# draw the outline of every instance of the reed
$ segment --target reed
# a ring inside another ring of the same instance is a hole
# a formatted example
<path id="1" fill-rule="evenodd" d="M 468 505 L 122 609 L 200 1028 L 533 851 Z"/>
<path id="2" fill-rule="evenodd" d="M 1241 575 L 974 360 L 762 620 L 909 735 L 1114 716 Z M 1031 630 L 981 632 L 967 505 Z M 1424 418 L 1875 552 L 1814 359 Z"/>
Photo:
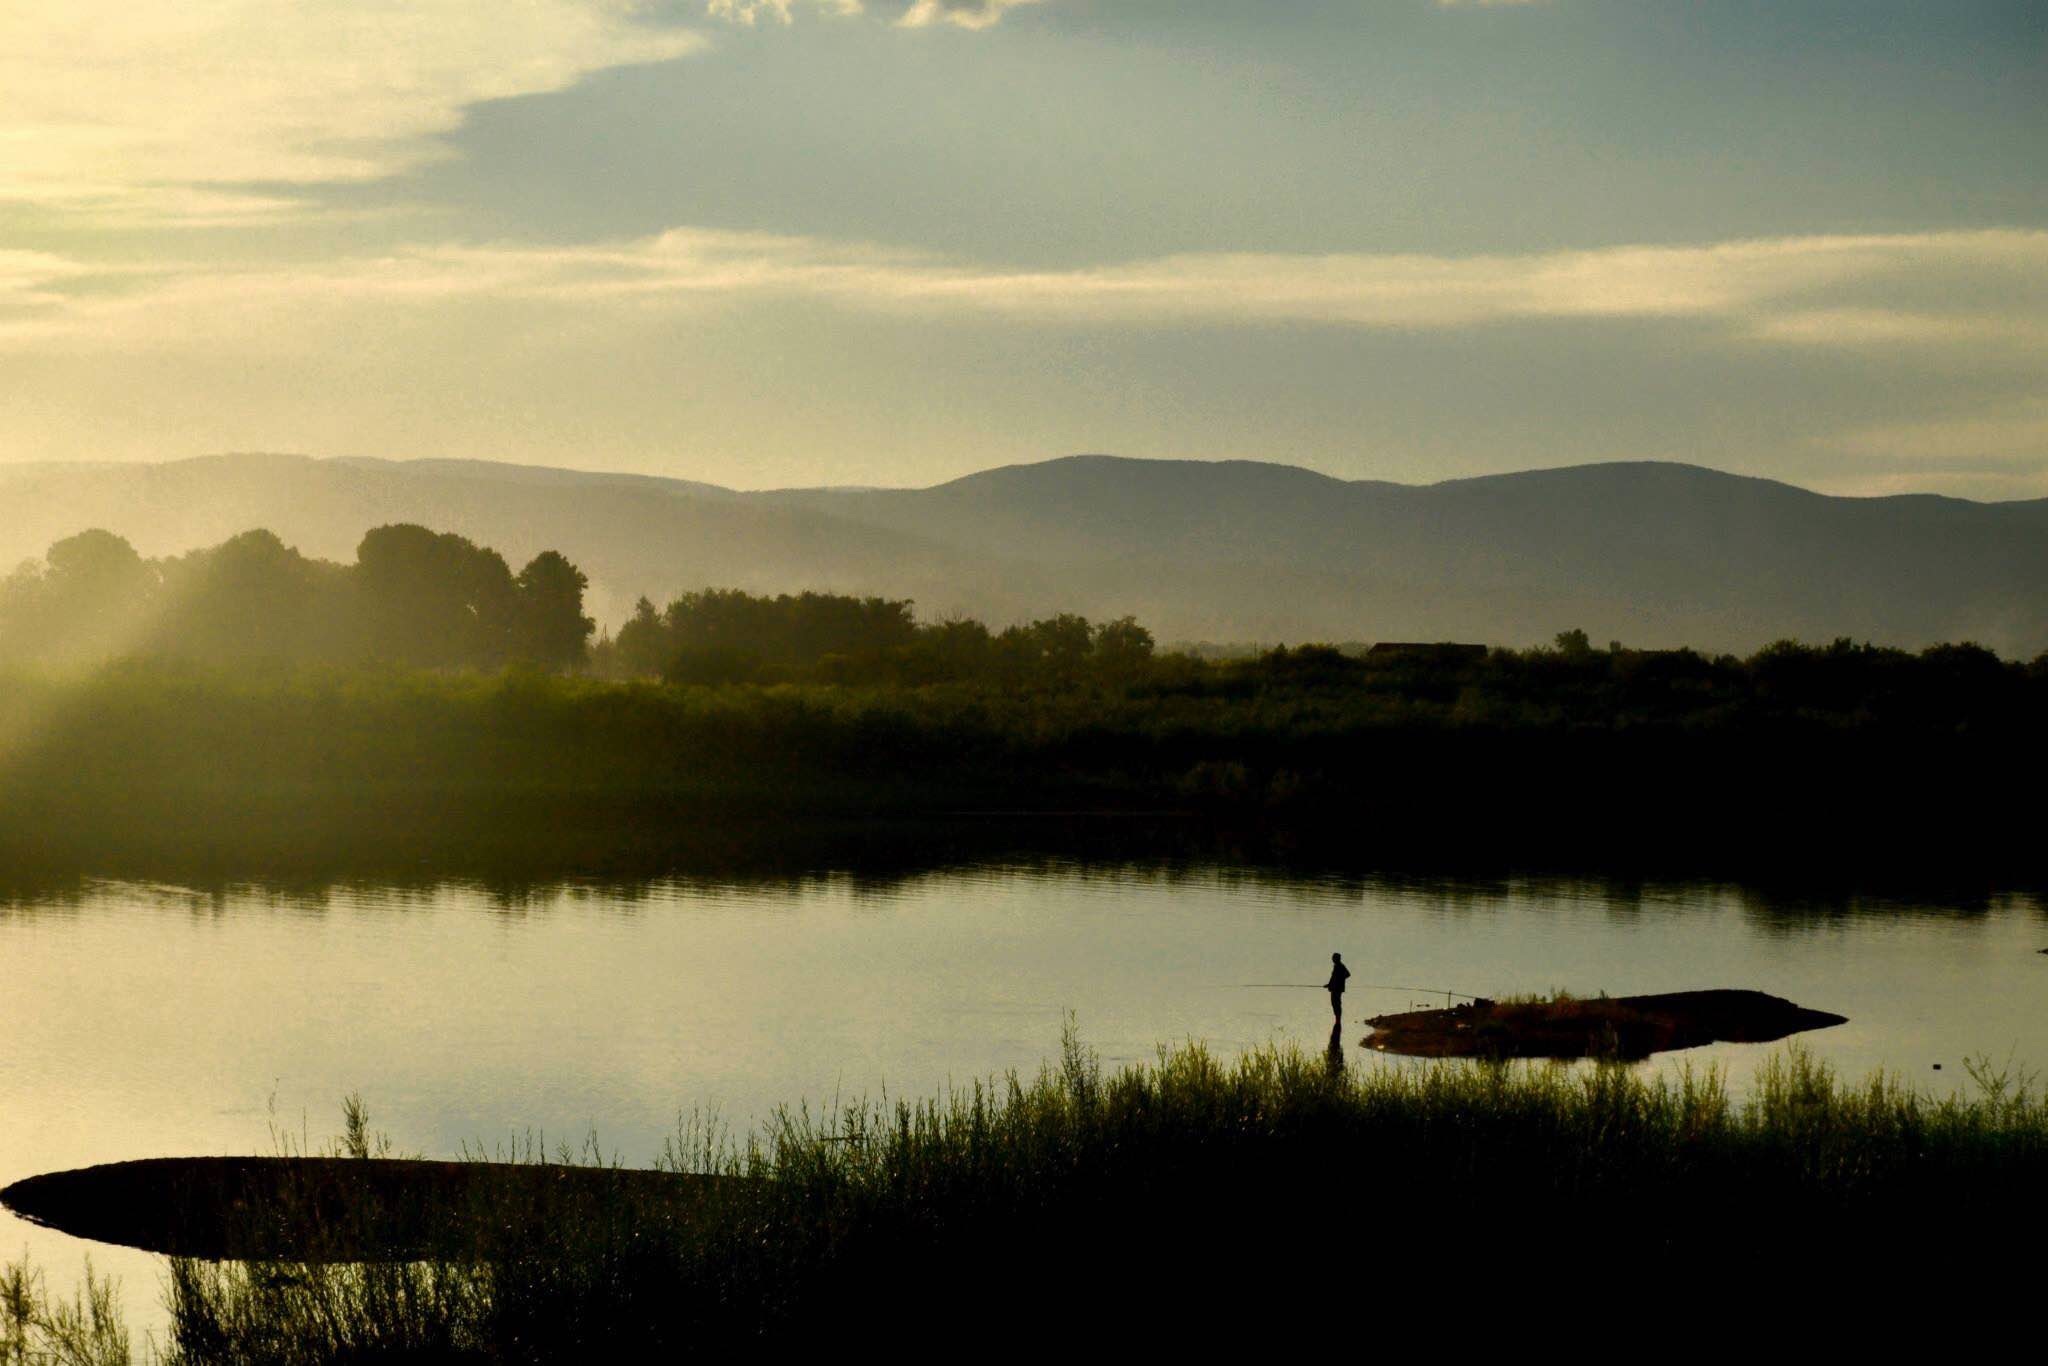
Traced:
<path id="1" fill-rule="evenodd" d="M 97 1274 L 88 1259 L 81 1283 L 69 1299 L 50 1292 L 43 1275 L 24 1258 L 0 1266 L 0 1366 L 127 1366 L 132 1359 L 131 1336 L 121 1317 L 118 1286 L 112 1279 Z"/>
<path id="2" fill-rule="evenodd" d="M 1616 1065 L 1350 1065 L 1314 1051 L 1273 1045 L 1227 1060 L 1196 1044 L 1162 1050 L 1153 1064 L 1108 1072 L 1069 1034 L 1060 1056 L 1033 1078 L 1003 1077 L 923 1100 L 784 1112 L 742 1145 L 703 1125 L 683 1126 L 662 1160 L 666 1169 L 732 1177 L 729 1196 L 670 1226 L 597 1210 L 577 1224 L 512 1232 L 475 1265 L 173 1265 L 174 1360 L 193 1363 L 354 1360 L 392 1355 L 484 1360 L 655 1357 L 752 1345 L 842 1342 L 882 1316 L 900 1316 L 938 1341 L 1000 1327 L 1003 1346 L 1054 1346 L 1092 1320 L 1073 1297 L 1155 1307 L 1185 1301 L 1192 1281 L 1229 1286 L 1227 1293 L 1160 1320 L 1147 1313 L 1123 1326 L 1145 1342 L 1216 1343 L 1270 1328 L 1257 1304 L 1340 1300 L 1386 1269 L 1418 1279 L 1418 1293 L 1482 1292 L 1496 1302 L 1537 1304 L 1587 1284 L 1646 1293 L 1733 1266 L 1793 1262 L 1802 1284 L 1877 1284 L 1927 1243 L 1976 1238 L 2048 1194 L 2048 1112 L 2030 1081 L 1977 1064 L 1973 1095 L 1935 1097 L 1885 1075 L 1848 1083 L 1797 1047 L 1776 1056 L 1739 1100 L 1713 1069 L 1662 1077 Z"/>
<path id="3" fill-rule="evenodd" d="M 1454 1314 L 1476 1295 L 1492 1317 L 1454 1325 L 1462 1345 L 1597 1288 L 1606 1328 L 1739 1268 L 1752 1286 L 1789 1276 L 1806 1292 L 1871 1296 L 1905 1280 L 1926 1295 L 1951 1248 L 1989 1246 L 2048 1193 L 2048 1111 L 2031 1078 L 1976 1061 L 1970 1093 L 1936 1097 L 1884 1074 L 1849 1082 L 1796 1046 L 1774 1056 L 1739 1099 L 1712 1068 L 1662 1077 L 1620 1065 L 1386 1065 L 1275 1044 L 1226 1059 L 1197 1044 L 1161 1049 L 1154 1063 L 1107 1072 L 1069 1030 L 1059 1057 L 1033 1077 L 1003 1076 L 921 1100 L 784 1111 L 742 1143 L 702 1119 L 680 1124 L 659 1164 L 668 1171 L 727 1178 L 720 1195 L 667 1222 L 637 1209 L 579 1206 L 575 1217 L 506 1228 L 473 1262 L 340 1264 L 171 1262 L 171 1363 L 658 1359 L 755 1347 L 844 1346 L 885 1320 L 935 1343 L 981 1342 L 983 1350 L 1255 1345 L 1286 1323 L 1290 1342 L 1330 1345 L 1357 1331 L 1344 1309 L 1369 1285 L 1400 1286 L 1406 1309 Z M 127 1361 L 112 1287 L 93 1279 L 74 1305 L 54 1304 L 20 1263 L 0 1277 L 0 1363 Z M 377 1151 L 359 1103 L 351 1102 L 343 1151 Z M 584 1154 L 524 1152 L 515 1161 L 605 1163 L 594 1144 Z M 1999 1265 L 1969 1260 L 1972 1293 L 1989 1295 Z"/>

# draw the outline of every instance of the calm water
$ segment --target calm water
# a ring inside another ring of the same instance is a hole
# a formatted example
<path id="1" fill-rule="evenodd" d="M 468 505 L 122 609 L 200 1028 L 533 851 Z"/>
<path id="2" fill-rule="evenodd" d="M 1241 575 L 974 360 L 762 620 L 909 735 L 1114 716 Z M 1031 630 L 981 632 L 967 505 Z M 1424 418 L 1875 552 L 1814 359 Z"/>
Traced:
<path id="1" fill-rule="evenodd" d="M 1323 1044 L 1329 1017 L 1320 991 L 1243 984 L 1320 981 L 1333 948 L 1354 968 L 1354 1017 L 1428 1000 L 1424 992 L 1361 984 L 1412 984 L 1494 994 L 1557 988 L 1618 994 L 1715 986 L 1754 987 L 1851 1017 L 1849 1025 L 1804 1037 L 1817 1054 L 1853 1074 L 1883 1067 L 1946 1090 L 1972 1053 L 2048 1067 L 2048 908 L 2030 895 L 1958 903 L 1773 899 L 1726 886 L 1412 880 L 1285 881 L 1243 873 L 996 867 L 874 882 L 840 876 L 762 886 L 674 882 L 631 888 L 570 887 L 511 895 L 460 884 L 423 890 L 351 885 L 308 894 L 97 883 L 58 897 L 0 902 L 0 1184 L 42 1171 L 146 1155 L 274 1152 L 273 1125 L 322 1144 L 339 1129 L 339 1099 L 356 1090 L 402 1150 L 442 1156 L 535 1135 L 579 1144 L 590 1133 L 631 1165 L 653 1159 L 683 1111 L 714 1110 L 743 1131 L 781 1102 L 919 1094 L 1009 1068 L 1030 1070 L 1056 1049 L 1065 1011 L 1108 1061 L 1145 1058 L 1158 1042 L 1197 1038 L 1227 1050 L 1276 1039 Z M 85 1253 L 120 1275 L 135 1320 L 155 1323 L 159 1268 L 153 1257 L 74 1241 L 0 1215 L 0 1258 L 29 1250 L 60 1286 L 74 1279 Z M 1723 1046 L 1675 1056 L 1724 1064 L 1738 1086 L 1771 1046 Z"/>

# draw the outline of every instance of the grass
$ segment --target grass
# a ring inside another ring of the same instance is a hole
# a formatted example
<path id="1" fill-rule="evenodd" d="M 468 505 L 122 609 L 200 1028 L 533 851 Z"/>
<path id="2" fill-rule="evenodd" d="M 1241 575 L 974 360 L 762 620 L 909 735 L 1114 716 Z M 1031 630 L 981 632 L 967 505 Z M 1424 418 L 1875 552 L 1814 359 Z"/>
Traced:
<path id="1" fill-rule="evenodd" d="M 125 1366 L 132 1358 L 130 1334 L 121 1317 L 117 1287 L 111 1279 L 96 1275 L 88 1259 L 81 1284 L 69 1300 L 50 1293 L 42 1275 L 24 1259 L 0 1266 L 0 1366 Z"/>
<path id="2" fill-rule="evenodd" d="M 1592 1286 L 1647 1295 L 1740 1266 L 1759 1286 L 1790 1276 L 1805 1291 L 1878 1285 L 1958 1244 L 1975 1245 L 2048 1196 L 2048 1111 L 2029 1081 L 1979 1065 L 1974 1095 L 1934 1098 L 1885 1075 L 1848 1083 L 1797 1048 L 1777 1056 L 1738 1101 L 1713 1071 L 1658 1078 L 1617 1066 L 1445 1065 L 1350 1067 L 1321 1053 L 1275 1045 L 1227 1061 L 1196 1045 L 1162 1051 L 1155 1063 L 1107 1073 L 1070 1035 L 1060 1058 L 1034 1078 L 1009 1077 L 922 1101 L 783 1114 L 744 1146 L 724 1142 L 710 1125 L 685 1126 L 662 1161 L 671 1170 L 756 1177 L 696 1219 L 652 1227 L 625 1210 L 592 1212 L 575 1225 L 513 1230 L 477 1264 L 312 1265 L 172 1263 L 173 1362 L 315 1362 L 415 1358 L 478 1360 L 654 1359 L 756 1346 L 915 1344 L 917 1351 L 1184 1345 L 1319 1340 L 1315 1323 L 1370 1281 L 1405 1285 L 1411 1312 L 1478 1294 L 1493 1310 L 1536 1309 Z M 1468 1343 L 1480 1325 L 1448 1324 Z M 359 1113 L 350 1142 L 367 1152 Z"/>

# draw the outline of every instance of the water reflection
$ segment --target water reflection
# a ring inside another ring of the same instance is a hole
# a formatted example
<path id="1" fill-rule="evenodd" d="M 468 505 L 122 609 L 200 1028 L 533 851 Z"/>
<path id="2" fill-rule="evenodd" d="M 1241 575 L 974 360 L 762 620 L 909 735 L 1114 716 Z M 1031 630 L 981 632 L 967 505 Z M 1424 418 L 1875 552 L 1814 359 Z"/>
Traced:
<path id="1" fill-rule="evenodd" d="M 731 860 L 574 876 L 411 868 L 389 878 L 354 869 L 281 877 L 146 868 L 123 878 L 6 876 L 0 891 L 0 1000 L 7 1001 L 8 1053 L 0 1078 L 0 1183 L 40 1171 L 137 1157 L 271 1152 L 273 1128 L 323 1139 L 342 1096 L 360 1091 L 402 1148 L 441 1157 L 527 1133 L 576 1140 L 594 1128 L 630 1165 L 651 1161 L 683 1112 L 711 1113 L 744 1136 L 783 1104 L 926 1095 L 1012 1069 L 1029 1073 L 1056 1051 L 1068 1011 L 1107 1063 L 1149 1060 L 1158 1044 L 1197 1038 L 1222 1052 L 1279 1039 L 1335 1067 L 1390 1065 L 1361 1054 L 1362 1022 L 1332 1034 L 1323 981 L 1333 948 L 1352 966 L 1348 1019 L 1442 1001 L 1374 983 L 1421 983 L 1477 994 L 1752 988 L 1842 1012 L 1851 1023 L 1807 1037 L 1818 1057 L 1853 1077 L 1886 1067 L 1924 1085 L 1956 1085 L 1970 1054 L 2048 1065 L 2048 909 L 2037 887 L 1919 889 L 1351 866 L 1333 857 L 1231 862 L 1210 850 L 1120 837 L 1103 847 L 1022 848 L 984 833 L 974 839 L 805 845 L 800 858 Z M 1682 1058 L 1724 1068 L 1738 1093 L 1769 1045 L 1714 1045 Z M 0 1242 L 62 1262 L 43 1234 L 0 1218 Z"/>
<path id="2" fill-rule="evenodd" d="M 80 869 L 13 859 L 0 868 L 0 913 L 83 903 L 112 879 L 193 903 L 259 900 L 277 909 L 321 909 L 335 901 L 430 904 L 445 888 L 460 887 L 511 913 L 581 895 L 619 907 L 685 892 L 805 898 L 825 882 L 855 900 L 886 902 L 931 879 L 1039 877 L 1171 888 L 1195 883 L 1321 900 L 1393 894 L 1425 901 L 1448 912 L 1488 907 L 1510 899 L 1595 903 L 1617 921 L 1698 905 L 1703 886 L 1736 894 L 1759 929 L 1796 931 L 1822 919 L 1905 907 L 1954 915 L 1987 914 L 2016 896 L 2039 906 L 2048 886 L 1887 873 L 1876 885 L 1841 872 L 1824 881 L 1765 866 L 1738 878 L 1701 876 L 1691 870 L 1584 873 L 1488 865 L 1470 852 L 1419 851 L 1407 861 L 1379 847 L 1326 840 L 1310 842 L 1283 832 L 1222 830 L 1180 818 L 1045 818 L 819 823 L 703 820 L 659 832 L 623 832 L 608 844 L 505 837 L 450 854 L 392 862 L 307 860 L 268 869 L 150 864 Z"/>
<path id="3" fill-rule="evenodd" d="M 710 873 L 675 871 L 647 877 L 508 881 L 452 877 L 394 882 L 347 877 L 316 881 L 223 880 L 204 884 L 88 877 L 0 883 L 0 917 L 73 912 L 114 892 L 130 901 L 183 910 L 197 920 L 254 910 L 323 915 L 338 906 L 398 912 L 431 908 L 455 895 L 513 918 L 581 904 L 619 915 L 681 899 L 736 896 L 764 904 L 798 904 L 825 895 L 880 907 L 937 883 L 991 885 L 1017 879 L 1056 879 L 1081 887 L 1172 892 L 1196 887 L 1302 904 L 1354 903 L 1392 896 L 1447 917 L 1485 917 L 1505 903 L 1590 906 L 1619 927 L 1652 917 L 1697 913 L 1731 899 L 1755 930 L 1776 936 L 1814 932 L 1857 917 L 1929 916 L 1966 921 L 2014 911 L 2048 918 L 2048 892 L 2022 888 L 1887 894 L 1854 889 L 1829 891 L 1698 881 L 1660 883 L 1570 876 L 1495 878 L 1430 877 L 1406 872 L 1303 872 L 1281 866 L 1252 868 L 1199 861 L 1096 861 L 1002 858 L 916 867 Z"/>

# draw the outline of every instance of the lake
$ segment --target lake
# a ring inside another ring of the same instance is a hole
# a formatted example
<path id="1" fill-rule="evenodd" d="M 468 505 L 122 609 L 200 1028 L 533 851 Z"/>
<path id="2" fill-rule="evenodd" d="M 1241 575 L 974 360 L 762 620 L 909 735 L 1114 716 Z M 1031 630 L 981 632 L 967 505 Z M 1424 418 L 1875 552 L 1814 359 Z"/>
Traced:
<path id="1" fill-rule="evenodd" d="M 1727 884 L 1280 874 L 1243 868 L 1000 862 L 921 873 L 498 888 L 473 883 L 333 885 L 310 889 L 85 881 L 0 902 L 0 1184 L 42 1171 L 144 1156 L 276 1152 L 280 1136 L 316 1149 L 340 1131 L 342 1097 L 356 1091 L 402 1153 L 500 1152 L 531 1137 L 581 1147 L 590 1136 L 628 1165 L 645 1165 L 688 1112 L 714 1112 L 742 1133 L 784 1103 L 914 1097 L 1009 1069 L 1031 1070 L 1056 1051 L 1067 1014 L 1108 1063 L 1149 1058 L 1158 1043 L 1198 1038 L 1225 1052 L 1276 1039 L 1324 1045 L 1329 1008 L 1318 984 L 1335 949 L 1354 970 L 1345 1037 L 1362 1065 L 1414 1066 L 1357 1050 L 1365 1016 L 1444 999 L 1425 991 L 1635 993 L 1722 986 L 1755 988 L 1850 1017 L 1846 1025 L 1800 1037 L 1816 1055 L 1852 1075 L 1886 1067 L 1935 1090 L 1964 1084 L 1968 1056 L 2048 1067 L 2048 901 L 2026 892 L 1896 898 L 1774 894 Z M 58 1286 L 73 1282 L 85 1254 L 122 1277 L 131 1319 L 159 1326 L 156 1258 L 67 1238 L 0 1214 L 0 1259 L 28 1250 Z M 1737 1088 L 1778 1045 L 1720 1045 L 1655 1059 L 1644 1067 L 1720 1064 Z"/>

